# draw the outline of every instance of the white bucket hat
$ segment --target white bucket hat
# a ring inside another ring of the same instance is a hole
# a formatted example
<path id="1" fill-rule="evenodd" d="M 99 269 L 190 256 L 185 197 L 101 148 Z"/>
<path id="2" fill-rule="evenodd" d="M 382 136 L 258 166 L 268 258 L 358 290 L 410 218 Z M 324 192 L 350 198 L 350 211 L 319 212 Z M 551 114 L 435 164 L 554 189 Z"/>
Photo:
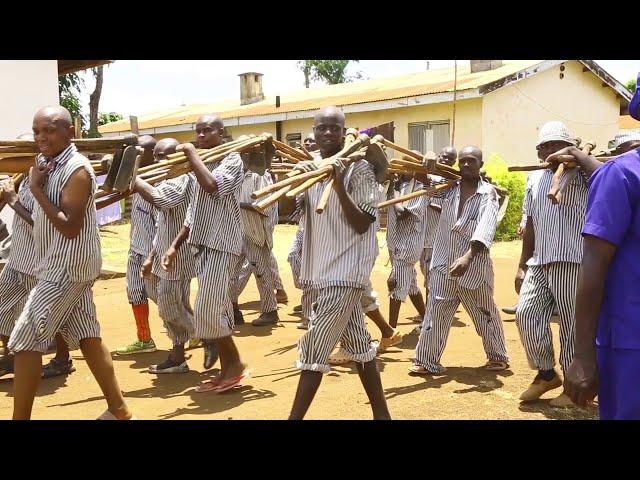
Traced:
<path id="1" fill-rule="evenodd" d="M 640 141 L 640 132 L 634 131 L 630 131 L 628 132 L 620 133 L 616 135 L 614 140 L 615 144 L 614 145 L 614 149 L 618 148 L 621 145 L 627 142 L 632 141 Z"/>
<path id="2" fill-rule="evenodd" d="M 571 134 L 565 124 L 559 121 L 550 121 L 543 125 L 539 132 L 537 147 L 547 142 L 554 141 L 561 141 L 576 145 L 576 139 Z"/>

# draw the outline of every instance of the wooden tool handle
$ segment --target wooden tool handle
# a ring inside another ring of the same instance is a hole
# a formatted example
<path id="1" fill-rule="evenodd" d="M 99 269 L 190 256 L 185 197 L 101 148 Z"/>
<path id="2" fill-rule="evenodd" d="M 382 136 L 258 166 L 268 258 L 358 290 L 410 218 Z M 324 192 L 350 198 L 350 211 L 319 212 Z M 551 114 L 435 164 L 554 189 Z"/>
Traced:
<path id="1" fill-rule="evenodd" d="M 264 195 L 278 190 L 284 187 L 295 184 L 304 182 L 305 181 L 320 176 L 333 170 L 333 167 L 329 165 L 309 172 L 301 173 L 300 170 L 295 170 L 287 174 L 287 178 L 281 181 L 252 192 L 252 198 L 258 198 Z"/>
<path id="2" fill-rule="evenodd" d="M 104 196 L 100 198 L 95 203 L 97 211 L 119 201 L 125 198 L 130 195 L 130 192 L 120 192 L 116 193 L 112 193 L 108 195 Z"/>
<path id="3" fill-rule="evenodd" d="M 299 185 L 293 188 L 286 193 L 286 198 L 293 198 L 299 194 L 309 189 L 309 188 L 317 183 L 326 179 L 329 173 L 321 175 L 309 179 L 305 181 Z"/>
<path id="4" fill-rule="evenodd" d="M 381 135 L 377 135 L 373 137 L 373 141 L 375 141 L 384 144 L 385 146 L 403 154 L 415 159 L 422 164 L 422 156 L 410 150 L 400 146 L 388 140 Z"/>
<path id="5" fill-rule="evenodd" d="M 457 185 L 457 181 L 453 181 L 445 184 L 441 184 L 434 187 L 420 190 L 382 202 L 378 204 L 378 208 L 382 208 L 391 205 L 404 202 L 411 199 L 422 196 L 427 195 L 433 196 L 437 192 L 451 188 Z"/>
<path id="6" fill-rule="evenodd" d="M 292 187 L 292 185 L 288 185 L 276 191 L 276 192 L 271 195 L 253 204 L 255 209 L 260 212 L 264 213 L 265 209 L 274 203 L 278 202 L 280 198 L 284 196 Z"/>
<path id="7" fill-rule="evenodd" d="M 327 203 L 335 182 L 335 178 L 330 178 L 325 187 L 316 207 L 316 213 L 322 214 L 326 207 Z"/>
<path id="8" fill-rule="evenodd" d="M 560 179 L 563 174 L 565 170 L 565 163 L 560 163 L 557 168 L 553 176 L 552 181 L 552 185 L 547 195 L 548 198 L 554 201 L 557 193 L 558 193 L 560 186 Z"/>

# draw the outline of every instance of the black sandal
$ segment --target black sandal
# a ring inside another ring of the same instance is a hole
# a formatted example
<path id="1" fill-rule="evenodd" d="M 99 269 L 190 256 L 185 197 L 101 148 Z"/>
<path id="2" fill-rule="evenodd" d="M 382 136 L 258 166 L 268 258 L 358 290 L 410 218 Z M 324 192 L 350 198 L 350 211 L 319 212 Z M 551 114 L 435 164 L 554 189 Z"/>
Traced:
<path id="1" fill-rule="evenodd" d="M 48 364 L 43 367 L 42 374 L 42 378 L 50 378 L 58 376 L 70 374 L 76 370 L 75 366 L 74 368 L 71 358 L 67 361 L 60 361 L 53 358 Z"/>

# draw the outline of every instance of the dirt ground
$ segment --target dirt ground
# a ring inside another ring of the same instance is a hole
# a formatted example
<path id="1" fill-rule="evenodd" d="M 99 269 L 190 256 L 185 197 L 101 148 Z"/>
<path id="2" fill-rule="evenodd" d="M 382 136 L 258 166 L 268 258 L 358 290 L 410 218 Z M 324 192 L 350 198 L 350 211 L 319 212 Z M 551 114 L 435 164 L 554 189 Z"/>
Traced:
<path id="1" fill-rule="evenodd" d="M 139 419 L 286 419 L 293 401 L 299 373 L 293 366 L 296 356 L 296 343 L 303 331 L 296 329 L 299 317 L 292 314 L 292 308 L 300 302 L 300 292 L 294 288 L 286 257 L 295 233 L 295 226 L 280 225 L 276 228 L 275 251 L 282 278 L 289 296 L 289 305 L 279 307 L 280 323 L 277 327 L 252 327 L 249 323 L 259 315 L 258 293 L 253 278 L 239 300 L 248 324 L 236 328 L 235 338 L 242 357 L 253 369 L 253 376 L 240 389 L 220 395 L 192 393 L 192 388 L 209 375 L 217 372 L 218 363 L 208 374 L 202 374 L 203 350 L 197 349 L 188 352 L 190 373 L 181 375 L 151 375 L 146 370 L 149 365 L 164 360 L 170 345 L 155 307 L 151 305 L 151 329 L 159 352 L 123 357 L 113 355 L 116 374 L 127 401 Z M 535 372 L 529 369 L 513 318 L 502 314 L 511 368 L 504 372 L 489 372 L 480 368 L 486 361 L 479 338 L 467 313 L 459 307 L 442 361 L 448 370 L 444 376 L 423 378 L 407 375 L 417 340 L 417 335 L 408 335 L 402 343 L 379 356 L 382 380 L 391 414 L 394 419 L 596 419 L 597 410 L 554 409 L 548 406 L 548 400 L 561 391 L 550 392 L 537 402 L 525 405 L 518 402 L 518 396 L 531 382 Z M 79 351 L 71 353 L 77 371 L 68 376 L 41 381 L 33 412 L 33 419 L 93 419 L 107 408 L 100 391 Z M 307 419 L 371 419 L 370 408 L 354 366 L 335 367 L 325 376 L 315 400 L 308 413 Z M 94 288 L 95 300 L 105 342 L 111 350 L 131 342 L 135 336 L 135 325 L 126 295 L 124 277 L 97 281 Z M 492 249 L 496 278 L 495 300 L 500 307 L 514 304 L 517 298 L 513 286 L 513 276 L 520 249 L 520 242 L 497 243 Z M 102 234 L 105 269 L 125 271 L 128 244 L 128 224 L 107 227 Z M 381 299 L 383 314 L 387 316 L 386 280 L 389 270 L 384 232 L 380 232 L 380 253 L 372 274 L 373 284 Z M 12 409 L 12 376 L 0 378 L 0 418 L 10 418 Z M 415 328 L 410 318 L 416 314 L 411 304 L 402 305 L 399 327 L 404 334 Z M 554 322 L 552 326 L 557 358 L 558 346 L 558 325 Z M 375 325 L 368 322 L 373 338 L 380 337 Z M 198 286 L 195 279 L 192 283 L 192 300 Z"/>

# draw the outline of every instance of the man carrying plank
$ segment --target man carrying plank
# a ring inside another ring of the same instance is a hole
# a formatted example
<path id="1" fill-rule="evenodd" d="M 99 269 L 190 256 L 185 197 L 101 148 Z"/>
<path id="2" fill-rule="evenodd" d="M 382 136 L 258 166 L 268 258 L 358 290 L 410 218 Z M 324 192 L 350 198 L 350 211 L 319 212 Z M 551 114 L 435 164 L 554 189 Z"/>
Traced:
<path id="1" fill-rule="evenodd" d="M 273 217 L 274 209 L 277 213 L 277 203 L 269 206 L 263 214 L 255 210 L 252 205 L 251 193 L 273 183 L 270 175 L 267 171 L 262 175 L 252 172 L 247 164 L 244 164 L 244 176 L 240 196 L 240 216 L 242 224 L 243 242 L 242 262 L 245 258 L 250 263 L 248 268 L 243 267 L 235 280 L 233 296 L 234 300 L 234 317 L 242 320 L 242 314 L 238 307 L 238 298 L 252 272 L 255 274 L 257 286 L 260 295 L 261 315 L 251 323 L 255 326 L 261 326 L 276 325 L 279 320 L 277 309 L 275 278 L 271 261 L 273 242 Z"/>
<path id="2" fill-rule="evenodd" d="M 148 297 L 158 305 L 159 315 L 163 321 L 169 337 L 172 341 L 172 349 L 167 359 L 162 363 L 150 366 L 149 373 L 161 374 L 176 373 L 186 373 L 190 370 L 185 360 L 184 345 L 193 335 L 193 313 L 189 300 L 191 279 L 195 277 L 195 261 L 186 248 L 177 253 L 174 269 L 168 271 L 162 268 L 160 255 L 156 252 L 165 252 L 182 227 L 195 181 L 192 174 L 185 174 L 176 178 L 163 181 L 154 187 L 140 178 L 135 179 L 133 190 L 144 200 L 157 209 L 157 224 L 151 250 L 144 262 L 139 273 L 140 277 L 145 279 L 145 289 Z M 178 141 L 171 138 L 166 138 L 159 141 L 154 148 L 154 157 L 156 162 L 167 160 L 167 156 L 175 152 Z"/>
<path id="3" fill-rule="evenodd" d="M 97 226 L 94 198 L 97 188 L 94 172 L 88 160 L 78 152 L 71 140 L 75 136 L 70 113 L 60 106 L 42 108 L 34 115 L 33 126 L 34 136 L 41 153 L 30 171 L 29 185 L 35 200 L 33 204 L 34 273 L 37 281 L 11 334 L 8 348 L 15 353 L 14 408 L 13 419 L 29 419 L 41 374 L 42 355 L 58 331 L 71 347 L 79 345 L 85 359 L 106 398 L 108 409 L 101 415 L 101 419 L 131 419 L 132 415 L 126 404 L 115 376 L 111 356 L 100 337 L 100 327 L 96 318 L 92 287 L 100 273 L 101 263 L 100 240 Z"/>
<path id="4" fill-rule="evenodd" d="M 197 392 L 223 392 L 238 386 L 250 373 L 240 356 L 232 337 L 234 324 L 232 298 L 233 275 L 237 273 L 239 261 L 242 251 L 242 232 L 238 199 L 243 179 L 243 164 L 240 155 L 234 152 L 215 162 L 205 164 L 191 143 L 178 145 L 176 151 L 185 153 L 196 180 L 183 227 L 163 256 L 162 267 L 170 271 L 175 267 L 177 255 L 180 249 L 190 248 L 195 257 L 198 288 L 194 309 L 195 336 L 203 340 L 205 351 L 204 369 L 211 369 L 219 353 L 221 368 L 220 375 L 196 388 Z M 196 135 L 199 148 L 212 148 L 223 144 L 224 128 L 223 121 L 215 115 L 203 115 L 196 121 Z"/>
<path id="5" fill-rule="evenodd" d="M 498 197 L 494 187 L 480 178 L 480 169 L 483 165 L 481 149 L 469 145 L 460 151 L 459 162 L 461 180 L 445 194 L 434 245 L 430 268 L 429 291 L 427 310 L 416 349 L 415 362 L 410 371 L 417 374 L 443 374 L 446 370 L 440 362 L 457 307 L 461 302 L 473 320 L 477 333 L 481 336 L 484 349 L 488 360 L 485 366 L 488 370 L 504 370 L 509 367 L 505 344 L 503 328 L 497 308 L 493 299 L 494 273 L 489 251 L 496 230 L 498 209 Z"/>
<path id="6" fill-rule="evenodd" d="M 547 196 L 552 185 L 554 171 L 549 168 L 531 176 L 525 195 L 527 221 L 524 231 L 522 250 L 515 282 L 519 295 L 519 300 L 516 312 L 516 322 L 530 367 L 539 371 L 529 387 L 519 398 L 524 402 L 537 400 L 546 392 L 562 386 L 562 381 L 554 369 L 555 362 L 550 321 L 555 305 L 560 314 L 560 366 L 565 373 L 574 357 L 575 319 L 575 298 L 579 272 L 583 254 L 583 240 L 581 235 L 588 192 L 587 181 L 582 172 L 573 179 L 565 191 L 560 204 L 554 204 Z M 575 148 L 575 140 L 565 125 L 557 120 L 546 123 L 540 130 L 537 147 L 539 160 L 545 161 L 552 154 L 566 148 Z M 550 406 L 565 407 L 573 405 L 570 399 L 564 392 L 550 402 Z"/>
<path id="7" fill-rule="evenodd" d="M 302 371 L 289 419 L 303 419 L 322 380 L 322 374 L 331 370 L 327 360 L 334 346 L 340 341 L 342 349 L 355 361 L 358 372 L 370 402 L 375 419 L 390 419 L 376 361 L 376 349 L 366 328 L 361 306 L 361 297 L 367 285 L 377 253 L 374 225 L 378 200 L 378 188 L 372 165 L 362 159 L 346 167 L 339 158 L 332 163 L 335 178 L 334 189 L 329 197 L 323 214 L 316 214 L 315 209 L 324 191 L 327 181 L 316 183 L 304 193 L 305 228 L 301 273 L 301 280 L 310 284 L 317 294 L 308 330 L 299 340 L 299 355 L 296 365 Z M 322 158 L 329 158 L 340 151 L 344 130 L 345 116 L 337 107 L 325 107 L 314 115 L 314 133 Z M 301 162 L 295 169 L 311 171 L 318 168 L 313 162 Z"/>
<path id="8" fill-rule="evenodd" d="M 127 283 L 127 295 L 135 318 L 137 334 L 137 340 L 129 345 L 116 349 L 116 354 L 121 355 L 155 352 L 157 348 L 151 336 L 149 321 L 149 309 L 148 298 L 144 280 L 139 276 L 143 264 L 152 249 L 152 244 L 156 231 L 155 227 L 157 214 L 156 209 L 139 194 L 134 194 L 132 200 L 130 227 L 130 246 L 128 257 L 126 277 Z M 138 137 L 138 144 L 145 151 L 140 163 L 141 167 L 147 166 L 155 162 L 153 152 L 157 142 L 154 138 L 148 135 Z"/>

